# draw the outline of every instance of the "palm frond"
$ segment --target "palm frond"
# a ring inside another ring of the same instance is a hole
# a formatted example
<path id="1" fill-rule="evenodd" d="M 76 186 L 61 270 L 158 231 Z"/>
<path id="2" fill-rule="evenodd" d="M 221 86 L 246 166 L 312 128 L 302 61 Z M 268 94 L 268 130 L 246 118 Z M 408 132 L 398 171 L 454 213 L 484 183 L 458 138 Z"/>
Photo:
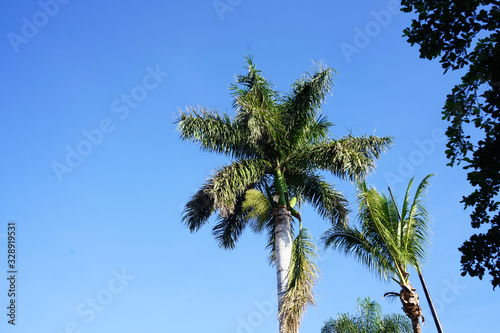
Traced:
<path id="1" fill-rule="evenodd" d="M 246 137 L 250 145 L 255 149 L 259 150 L 259 157 L 272 156 L 276 151 L 277 144 L 281 138 L 280 134 L 282 126 L 281 117 L 276 107 L 279 94 L 273 90 L 273 84 L 263 77 L 261 71 L 257 69 L 251 57 L 246 56 L 248 74 L 244 75 L 236 75 L 236 83 L 230 86 L 234 100 L 233 107 L 235 107 L 236 116 L 235 122 L 248 131 Z"/>
<path id="2" fill-rule="evenodd" d="M 321 240 L 325 247 L 340 251 L 348 256 L 356 259 L 371 271 L 377 273 L 376 275 L 386 280 L 391 275 L 395 274 L 393 267 L 392 259 L 383 246 L 381 246 L 376 238 L 359 230 L 355 227 L 338 227 L 331 228 L 324 233 Z"/>
<path id="3" fill-rule="evenodd" d="M 242 206 L 242 211 L 245 212 L 246 218 L 251 222 L 251 226 L 254 231 L 258 233 L 262 232 L 264 230 L 270 219 L 272 219 L 272 208 L 271 203 L 266 195 L 260 191 L 256 189 L 251 189 L 246 191 L 244 200 Z"/>
<path id="4" fill-rule="evenodd" d="M 407 239 L 406 241 L 411 248 L 412 255 L 409 259 L 413 267 L 418 268 L 419 264 L 420 263 L 424 262 L 426 255 L 426 249 L 428 245 L 428 237 L 430 220 L 430 216 L 425 205 L 426 191 L 429 184 L 429 179 L 434 175 L 427 175 L 418 186 L 415 192 L 413 201 L 409 207 L 407 215 L 403 215 L 402 220 L 407 231 L 405 235 Z M 405 202 L 410 200 L 405 195 Z M 411 181 L 408 187 L 408 193 L 411 183 Z"/>
<path id="5" fill-rule="evenodd" d="M 396 273 L 401 282 L 405 281 L 406 277 L 407 254 L 398 242 L 399 221 L 394 204 L 385 196 L 380 194 L 375 188 L 368 188 L 366 182 L 358 182 L 358 188 L 359 216 L 364 234 L 369 234 L 384 251 L 387 255 L 391 258 L 389 262 L 392 266 L 392 270 Z"/>
<path id="6" fill-rule="evenodd" d="M 284 176 L 287 178 L 288 186 L 293 189 L 295 195 L 304 201 L 311 203 L 321 217 L 325 219 L 334 225 L 342 225 L 347 224 L 349 211 L 347 207 L 348 203 L 343 194 L 335 189 L 333 185 L 324 180 L 324 177 L 311 172 L 303 172 L 301 173 L 290 171 Z"/>
<path id="7" fill-rule="evenodd" d="M 228 215 L 219 215 L 217 223 L 213 228 L 212 233 L 218 243 L 219 247 L 230 250 L 234 249 L 235 245 L 245 228 L 249 221 L 246 217 L 243 207 L 243 196 L 241 195 L 236 198 L 236 200 L 234 212 Z"/>
<path id="8" fill-rule="evenodd" d="M 287 290 L 283 298 L 283 302 L 279 312 L 280 322 L 284 323 L 288 332 L 297 332 L 302 318 L 306 311 L 307 305 L 315 305 L 315 296 L 313 288 L 319 276 L 319 271 L 316 263 L 318 250 L 313 243 L 310 234 L 306 228 L 301 228 L 292 245 L 292 253 L 289 273 L 288 274 L 288 285 Z"/>
<path id="9" fill-rule="evenodd" d="M 226 114 L 219 115 L 216 111 L 211 111 L 203 107 L 196 108 L 192 107 L 185 111 L 181 112 L 175 122 L 178 130 L 182 139 L 200 144 L 202 149 L 208 151 L 226 155 L 234 158 L 251 157 L 255 157 L 256 155 L 253 149 L 249 147 L 246 141 L 245 128 L 240 126 L 232 121 L 230 117 Z"/>
<path id="10" fill-rule="evenodd" d="M 259 71 L 253 61 L 252 57 L 246 55 L 245 59 L 247 63 L 246 68 L 248 73 L 244 75 L 236 75 L 236 83 L 230 85 L 230 89 L 235 98 L 233 106 L 238 110 L 239 106 L 238 100 L 241 96 L 252 95 L 257 105 L 268 109 L 273 105 L 278 98 L 278 94 L 274 89 L 274 84 L 265 78 L 260 70 Z"/>
<path id="11" fill-rule="evenodd" d="M 411 323 L 406 316 L 398 314 L 386 314 L 381 319 L 381 323 L 382 329 L 378 332 L 383 333 L 413 333 L 413 329 Z"/>
<path id="12" fill-rule="evenodd" d="M 286 95 L 281 105 L 284 116 L 284 123 L 287 130 L 290 146 L 295 146 L 304 136 L 305 132 L 310 131 L 310 125 L 316 118 L 322 103 L 328 94 L 331 92 L 333 84 L 333 76 L 336 72 L 331 68 L 326 68 L 317 63 L 317 70 L 312 74 L 306 74 L 300 79 L 293 84 L 291 92 Z"/>
<path id="13" fill-rule="evenodd" d="M 298 150 L 300 146 L 301 147 L 305 147 L 312 142 L 318 142 L 327 139 L 330 133 L 329 129 L 335 124 L 329 121 L 325 115 L 318 115 L 318 117 L 310 122 L 308 125 L 303 127 L 302 137 L 299 137 L 296 141 L 296 146 Z"/>
<path id="14" fill-rule="evenodd" d="M 216 211 L 213 189 L 213 181 L 209 180 L 194 194 L 185 206 L 182 215 L 182 222 L 188 227 L 191 232 L 197 232 L 203 225 L 207 223 L 210 216 Z"/>
<path id="15" fill-rule="evenodd" d="M 375 164 L 375 159 L 379 158 L 381 153 L 388 149 L 392 143 L 392 139 L 388 137 L 379 138 L 374 136 L 364 137 L 355 137 L 350 136 L 337 140 L 329 140 L 316 143 L 303 150 L 295 152 L 289 156 L 286 163 L 293 165 L 297 165 L 305 169 L 317 169 L 326 170 L 338 177 L 345 180 L 360 180 L 373 171 Z"/>
<path id="16" fill-rule="evenodd" d="M 363 299 L 358 299 L 358 310 L 362 322 L 362 326 L 367 332 L 371 332 L 376 331 L 375 329 L 379 327 L 380 316 L 382 312 L 382 308 L 377 302 L 373 301 L 368 297 Z"/>
<path id="17" fill-rule="evenodd" d="M 245 159 L 236 161 L 219 169 L 212 178 L 214 198 L 214 205 L 222 216 L 227 216 L 233 214 L 235 209 L 235 198 L 243 194 L 248 189 L 252 187 L 259 182 L 263 180 L 269 167 L 269 163 L 267 161 L 258 159 Z"/>
<path id="18" fill-rule="evenodd" d="M 325 322 L 322 328 L 321 333 L 360 333 L 360 329 L 357 317 L 352 316 L 347 313 L 343 313 L 338 315 L 336 319 L 331 318 Z M 361 333 L 365 333 L 362 330 Z"/>
<path id="19" fill-rule="evenodd" d="M 265 231 L 267 240 L 266 247 L 269 253 L 268 260 L 270 265 L 274 265 L 276 257 L 275 250 L 275 235 L 274 228 L 275 224 L 274 217 L 272 213 L 272 195 L 271 190 L 267 184 L 264 184 L 258 187 L 260 187 L 265 189 L 266 194 L 256 189 L 250 189 L 245 192 L 245 198 L 242 205 L 242 212 L 245 218 L 249 223 L 254 232 L 259 233 Z"/>
<path id="20" fill-rule="evenodd" d="M 246 138 L 250 146 L 251 146 L 258 151 L 260 157 L 276 155 L 277 147 L 280 144 L 282 130 L 280 115 L 274 110 L 274 105 L 270 105 L 260 106 L 255 100 L 256 96 L 249 94 L 238 97 L 238 101 L 239 107 L 236 121 L 249 131 Z"/>

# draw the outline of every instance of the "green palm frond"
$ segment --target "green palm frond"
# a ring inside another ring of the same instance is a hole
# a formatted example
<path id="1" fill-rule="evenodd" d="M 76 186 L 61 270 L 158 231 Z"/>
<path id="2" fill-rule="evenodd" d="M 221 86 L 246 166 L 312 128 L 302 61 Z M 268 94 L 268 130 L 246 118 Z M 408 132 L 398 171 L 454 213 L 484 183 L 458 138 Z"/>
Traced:
<path id="1" fill-rule="evenodd" d="M 325 322 L 321 330 L 321 333 L 364 333 L 360 330 L 359 319 L 346 313 L 337 315 L 337 319 L 331 318 Z"/>
<path id="2" fill-rule="evenodd" d="M 326 68 L 317 63 L 317 70 L 312 74 L 306 74 L 292 85 L 292 89 L 290 93 L 285 96 L 284 100 L 281 104 L 284 116 L 284 123 L 287 129 L 289 142 L 292 147 L 296 145 L 304 136 L 305 132 L 310 131 L 310 123 L 315 120 L 320 107 L 327 95 L 331 92 L 333 85 L 333 76 L 336 72 L 331 68 Z M 327 133 L 321 135 L 322 138 Z"/>
<path id="3" fill-rule="evenodd" d="M 245 192 L 245 198 L 243 202 L 242 207 L 243 212 L 246 212 L 246 217 L 251 223 L 252 228 L 254 231 L 259 233 L 263 231 L 273 217 L 272 216 L 272 208 L 271 203 L 269 199 L 265 194 L 260 191 L 256 189 L 251 189 Z"/>
<path id="4" fill-rule="evenodd" d="M 209 180 L 209 181 L 202 185 L 202 186 L 191 198 L 185 206 L 182 216 L 182 222 L 188 227 L 191 232 L 195 232 L 199 230 L 202 226 L 208 222 L 208 220 L 212 213 L 216 211 L 213 190 L 213 182 Z"/>
<path id="5" fill-rule="evenodd" d="M 409 182 L 402 205 L 402 210 L 400 214 L 398 211 L 398 217 L 400 232 L 401 243 L 399 245 L 407 255 L 404 259 L 414 267 L 418 269 L 419 265 L 424 262 L 426 255 L 426 248 L 428 245 L 428 235 L 429 231 L 430 217 L 424 202 L 426 189 L 429 185 L 429 180 L 433 175 L 429 175 L 424 178 L 416 189 L 413 201 L 411 201 L 410 189 L 413 182 L 413 177 Z M 396 207 L 395 199 L 392 197 L 392 204 Z"/>
<path id="6" fill-rule="evenodd" d="M 374 324 L 382 312 L 382 307 L 377 302 L 370 299 L 370 297 L 365 298 L 357 300 L 358 306 L 358 312 L 363 319 L 363 327 L 369 328 L 373 322 Z"/>
<path id="7" fill-rule="evenodd" d="M 381 323 L 382 329 L 378 332 L 383 333 L 413 333 L 412 325 L 411 324 L 406 316 L 398 314 L 387 314 L 381 318 Z"/>
<path id="8" fill-rule="evenodd" d="M 246 57 L 248 74 L 244 75 L 238 75 L 236 78 L 236 83 L 231 85 L 232 95 L 235 97 L 233 106 L 236 114 L 235 121 L 239 126 L 247 131 L 246 138 L 248 145 L 252 147 L 260 157 L 270 160 L 276 157 L 283 140 L 283 124 L 281 115 L 277 110 L 279 95 L 273 88 L 273 84 L 263 77 L 262 73 L 256 69 L 251 57 Z"/>
<path id="9" fill-rule="evenodd" d="M 218 243 L 219 247 L 230 250 L 234 249 L 235 245 L 245 228 L 248 223 L 245 212 L 243 208 L 243 196 L 241 195 L 236 198 L 235 208 L 234 212 L 229 215 L 225 216 L 219 215 L 217 223 L 213 228 L 212 233 Z"/>
<path id="10" fill-rule="evenodd" d="M 276 265 L 276 250 L 275 231 L 274 229 L 275 225 L 274 218 L 270 220 L 269 220 L 267 224 L 266 225 L 267 234 L 266 235 L 266 249 L 268 252 L 268 257 L 267 257 L 269 265 L 274 266 Z M 292 232 L 293 230 L 293 225 L 292 227 Z"/>
<path id="11" fill-rule="evenodd" d="M 376 235 L 363 232 L 354 227 L 344 227 L 338 226 L 327 230 L 322 236 L 321 240 L 325 247 L 331 248 L 346 254 L 348 256 L 356 259 L 371 271 L 377 273 L 377 275 L 384 279 L 395 274 L 390 256 L 384 247 L 378 244 L 378 240 Z"/>
<path id="12" fill-rule="evenodd" d="M 251 227 L 254 232 L 259 233 L 266 232 L 267 243 L 266 248 L 269 254 L 268 256 L 269 264 L 274 265 L 276 257 L 275 254 L 275 237 L 274 228 L 275 222 L 272 213 L 272 195 L 271 190 L 266 183 L 262 186 L 265 190 L 266 194 L 256 189 L 250 189 L 245 192 L 245 196 L 242 205 L 242 214 L 247 221 L 249 222 Z"/>
<path id="13" fill-rule="evenodd" d="M 286 164 L 297 165 L 305 169 L 320 169 L 329 171 L 336 176 L 342 179 L 351 180 L 358 180 L 363 178 L 373 170 L 375 166 L 375 159 L 379 158 L 381 153 L 388 149 L 392 143 L 392 139 L 388 137 L 381 138 L 373 136 L 357 138 L 350 136 L 337 140 L 330 140 L 317 143 L 310 146 L 306 150 L 296 151 L 288 157 Z"/>
<path id="14" fill-rule="evenodd" d="M 333 185 L 324 180 L 323 176 L 310 172 L 301 172 L 301 173 L 290 171 L 286 175 L 289 187 L 293 188 L 295 195 L 304 201 L 310 202 L 317 211 L 320 216 L 335 225 L 337 224 L 342 225 L 346 224 L 348 220 L 348 215 L 349 211 L 347 207 L 348 203 L 343 194 L 335 189 Z"/>
<path id="15" fill-rule="evenodd" d="M 200 144 L 202 149 L 208 151 L 226 155 L 234 158 L 251 157 L 256 157 L 254 150 L 247 145 L 245 137 L 246 129 L 233 122 L 227 114 L 219 115 L 216 111 L 211 111 L 203 107 L 196 108 L 193 107 L 181 112 L 175 122 L 178 130 L 182 139 Z"/>
<path id="16" fill-rule="evenodd" d="M 316 264 L 318 250 L 314 244 L 311 236 L 307 229 L 301 228 L 292 245 L 292 254 L 288 279 L 289 279 L 287 290 L 283 298 L 283 302 L 279 312 L 280 319 L 286 327 L 288 332 L 297 332 L 299 325 L 308 305 L 315 305 L 314 292 L 313 288 L 319 276 L 319 270 Z"/>
<path id="17" fill-rule="evenodd" d="M 296 142 L 294 142 L 294 146 L 299 150 L 301 146 L 305 148 L 313 142 L 319 142 L 323 140 L 327 140 L 330 134 L 330 129 L 334 124 L 328 120 L 325 115 L 320 115 L 315 119 L 311 120 L 311 121 L 308 125 L 303 127 L 302 136 L 297 138 Z"/>
<path id="18" fill-rule="evenodd" d="M 429 179 L 434 175 L 427 175 L 422 181 L 417 188 L 408 216 L 405 219 L 409 221 L 413 230 L 414 237 L 406 236 L 410 238 L 413 250 L 412 263 L 413 267 L 417 268 L 420 264 L 424 262 L 426 257 L 426 249 L 428 246 L 428 242 L 429 226 L 431 222 L 431 219 L 425 204 L 426 192 L 429 185 Z"/>
<path id="19" fill-rule="evenodd" d="M 245 67 L 247 70 L 247 74 L 243 75 L 236 75 L 236 83 L 229 86 L 235 99 L 233 105 L 238 113 L 240 107 L 238 100 L 241 96 L 249 95 L 254 96 L 254 100 L 256 104 L 270 110 L 280 96 L 274 89 L 273 83 L 266 79 L 263 75 L 261 71 L 257 69 L 253 61 L 252 57 L 246 55 L 245 60 L 247 64 Z"/>
<path id="20" fill-rule="evenodd" d="M 406 246 L 401 242 L 405 240 L 398 237 L 398 233 L 402 228 L 393 202 L 388 200 L 387 196 L 381 195 L 375 188 L 368 188 L 366 182 L 360 182 L 358 185 L 358 193 L 359 215 L 363 229 L 367 233 L 371 233 L 373 237 L 377 236 L 378 246 L 383 247 L 388 256 L 391 268 L 397 275 L 401 282 L 406 281 L 406 269 L 408 253 L 404 250 Z"/>
<path id="21" fill-rule="evenodd" d="M 214 204 L 222 216 L 233 214 L 235 207 L 235 198 L 243 194 L 248 189 L 263 180 L 269 167 L 269 163 L 267 161 L 258 159 L 245 159 L 236 161 L 219 169 L 212 178 L 214 199 Z"/>
<path id="22" fill-rule="evenodd" d="M 246 139 L 251 146 L 258 150 L 261 157 L 275 155 L 276 148 L 281 142 L 282 137 L 279 134 L 283 132 L 281 128 L 281 119 L 279 114 L 273 110 L 274 105 L 268 106 L 261 106 L 254 100 L 256 97 L 252 95 L 245 95 L 238 98 L 238 102 L 240 106 L 237 116 L 238 123 L 242 122 L 242 127 L 248 128 L 248 134 Z"/>

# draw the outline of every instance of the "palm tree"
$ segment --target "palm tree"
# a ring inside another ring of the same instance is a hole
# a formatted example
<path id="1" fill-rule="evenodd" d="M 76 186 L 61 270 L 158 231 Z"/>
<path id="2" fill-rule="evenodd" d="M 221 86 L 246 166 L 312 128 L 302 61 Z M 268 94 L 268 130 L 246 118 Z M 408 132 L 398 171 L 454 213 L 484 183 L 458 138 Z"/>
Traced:
<path id="1" fill-rule="evenodd" d="M 292 239 L 292 217 L 301 218 L 290 202 L 295 197 L 298 202 L 309 202 L 315 207 L 319 215 L 334 225 L 346 223 L 348 212 L 346 199 L 316 171 L 326 170 L 343 179 L 354 180 L 360 179 L 373 170 L 375 161 L 392 142 L 391 138 L 371 136 L 356 137 L 348 136 L 337 139 L 329 139 L 331 123 L 320 112 L 320 106 L 332 87 L 334 70 L 319 65 L 313 74 L 306 74 L 294 83 L 290 92 L 285 94 L 273 90 L 273 86 L 255 66 L 251 58 L 246 56 L 248 73 L 244 75 L 237 75 L 235 84 L 231 85 L 235 111 L 234 117 L 201 107 L 193 107 L 181 112 L 176 121 L 182 139 L 198 143 L 203 150 L 223 154 L 231 158 L 233 162 L 216 170 L 186 204 L 182 219 L 191 232 L 199 230 L 214 214 L 218 217 L 212 232 L 221 248 L 232 249 L 246 226 L 252 224 L 251 209 L 243 205 L 248 194 L 260 196 L 264 204 L 267 200 L 268 222 L 255 226 L 255 230 L 267 230 L 271 261 L 277 270 L 278 300 L 279 310 L 283 309 L 285 295 L 288 291 L 293 244 Z M 286 317 L 279 315 L 280 332 L 286 332 Z M 308 276 L 299 274 L 303 279 Z"/>
<path id="2" fill-rule="evenodd" d="M 412 333 L 412 326 L 410 321 L 404 315 L 392 314 L 383 315 L 381 307 L 377 302 L 372 301 L 369 297 L 362 300 L 358 299 L 358 315 L 353 316 L 348 313 L 339 314 L 336 319 L 331 318 L 325 322 L 321 330 L 321 333 Z"/>
<path id="3" fill-rule="evenodd" d="M 408 268 L 412 267 L 419 270 L 426 254 L 425 250 L 428 243 L 427 237 L 429 217 L 423 201 L 428 184 L 429 174 L 420 183 L 411 202 L 409 194 L 413 179 L 409 182 L 400 214 L 394 199 L 381 194 L 375 188 L 368 188 L 366 182 L 358 183 L 359 216 L 361 228 L 342 226 L 335 226 L 324 234 L 323 239 L 325 246 L 335 248 L 355 257 L 363 264 L 386 280 L 390 277 L 399 284 L 402 290 L 398 293 L 390 292 L 385 295 L 398 296 L 402 303 L 405 314 L 411 319 L 414 332 L 421 332 L 420 320 L 424 321 L 418 296 L 409 280 Z"/>
<path id="4" fill-rule="evenodd" d="M 430 294 L 419 264 L 417 264 L 416 269 L 423 289 L 433 317 L 438 333 L 442 333 L 444 332 L 432 299 Z M 392 191 L 390 187 L 388 187 L 393 202 L 395 202 L 395 200 Z M 398 216 L 401 220 L 401 215 L 396 205 Z"/>

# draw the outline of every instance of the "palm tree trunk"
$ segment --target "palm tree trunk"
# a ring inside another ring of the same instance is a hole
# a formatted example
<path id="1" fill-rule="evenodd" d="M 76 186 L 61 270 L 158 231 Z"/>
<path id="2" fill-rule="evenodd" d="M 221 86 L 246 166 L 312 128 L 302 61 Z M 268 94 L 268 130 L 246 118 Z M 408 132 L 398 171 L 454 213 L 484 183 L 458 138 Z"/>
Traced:
<path id="1" fill-rule="evenodd" d="M 401 285 L 402 288 L 400 292 L 400 299 L 402 303 L 404 312 L 411 320 L 414 333 L 421 333 L 420 318 L 422 318 L 422 322 L 424 322 L 424 317 L 423 317 L 418 295 L 415 291 L 416 289 L 412 287 L 411 282 L 406 283 Z"/>
<path id="2" fill-rule="evenodd" d="M 290 265 L 292 247 L 291 226 L 291 216 L 286 206 L 279 206 L 273 209 L 273 213 L 275 218 L 275 247 L 276 263 L 277 281 L 278 303 L 278 313 L 282 305 L 283 301 L 283 297 L 287 290 L 288 282 L 288 273 Z M 285 325 L 282 325 L 281 318 L 279 318 L 279 333 L 285 333 Z"/>
<path id="3" fill-rule="evenodd" d="M 438 333 L 443 333 L 443 331 L 439 318 L 435 309 L 434 306 L 432 299 L 429 292 L 428 291 L 427 286 L 422 274 L 419 268 L 418 273 L 424 292 L 433 316 Z"/>
<path id="4" fill-rule="evenodd" d="M 412 324 L 413 332 L 416 333 L 422 333 L 419 319 L 417 318 L 412 318 L 411 320 Z"/>

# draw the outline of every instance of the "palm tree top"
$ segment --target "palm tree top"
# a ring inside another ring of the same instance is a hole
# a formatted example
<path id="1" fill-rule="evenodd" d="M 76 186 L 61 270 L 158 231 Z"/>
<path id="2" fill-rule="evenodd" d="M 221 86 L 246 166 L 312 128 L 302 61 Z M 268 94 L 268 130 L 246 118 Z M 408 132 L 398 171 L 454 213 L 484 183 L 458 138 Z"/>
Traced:
<path id="1" fill-rule="evenodd" d="M 273 167 L 282 164 L 290 152 L 296 150 L 299 146 L 312 141 L 317 141 L 328 137 L 331 124 L 323 117 L 317 117 L 322 102 L 333 86 L 333 69 L 320 67 L 314 74 L 304 77 L 293 84 L 291 92 L 286 94 L 275 91 L 274 84 L 267 80 L 257 68 L 250 57 L 246 57 L 248 74 L 236 76 L 236 83 L 231 84 L 230 89 L 234 98 L 233 105 L 235 112 L 233 119 L 226 113 L 220 114 L 202 107 L 197 108 L 191 107 L 186 112 L 182 112 L 176 122 L 182 138 L 199 143 L 204 150 L 224 154 L 232 158 L 262 158 L 273 162 Z"/>
<path id="2" fill-rule="evenodd" d="M 359 214 L 359 229 L 354 226 L 333 228 L 326 232 L 323 238 L 325 246 L 341 249 L 348 255 L 352 255 L 384 279 L 394 275 L 398 277 L 399 281 L 404 282 L 408 280 L 408 268 L 413 267 L 418 270 L 426 258 L 426 249 L 429 244 L 428 236 L 429 232 L 430 217 L 425 206 L 426 191 L 432 175 L 427 175 L 418 186 L 412 200 L 410 190 L 413 183 L 413 177 L 409 182 L 400 212 L 394 198 L 378 192 L 375 187 L 369 187 L 365 181 L 357 182 Z"/>
<path id="3" fill-rule="evenodd" d="M 335 223 L 345 223 L 347 216 L 346 199 L 318 174 L 318 170 L 328 171 L 342 179 L 360 180 L 375 168 L 375 161 L 392 143 L 392 138 L 371 136 L 356 137 L 348 136 L 337 139 L 329 139 L 331 124 L 321 112 L 320 107 L 325 98 L 332 90 L 335 70 L 318 63 L 313 73 L 307 73 L 293 83 L 290 91 L 286 94 L 276 91 L 273 84 L 258 70 L 251 57 L 246 56 L 246 74 L 236 76 L 236 82 L 230 86 L 233 98 L 234 116 L 201 107 L 190 107 L 180 113 L 175 122 L 181 138 L 199 144 L 203 150 L 225 155 L 231 158 L 232 162 L 214 171 L 208 180 L 185 207 L 183 219 L 191 231 L 196 231 L 207 222 L 210 215 L 217 212 L 226 225 L 229 217 L 243 214 L 241 209 L 246 191 L 256 189 L 264 193 L 269 188 L 272 196 L 280 195 L 279 204 L 289 206 L 289 200 L 296 196 L 300 202 L 305 201 L 311 202 L 321 216 Z M 242 221 L 228 239 L 236 240 L 244 224 Z M 224 247 L 233 248 L 234 242 L 223 241 Z"/>

